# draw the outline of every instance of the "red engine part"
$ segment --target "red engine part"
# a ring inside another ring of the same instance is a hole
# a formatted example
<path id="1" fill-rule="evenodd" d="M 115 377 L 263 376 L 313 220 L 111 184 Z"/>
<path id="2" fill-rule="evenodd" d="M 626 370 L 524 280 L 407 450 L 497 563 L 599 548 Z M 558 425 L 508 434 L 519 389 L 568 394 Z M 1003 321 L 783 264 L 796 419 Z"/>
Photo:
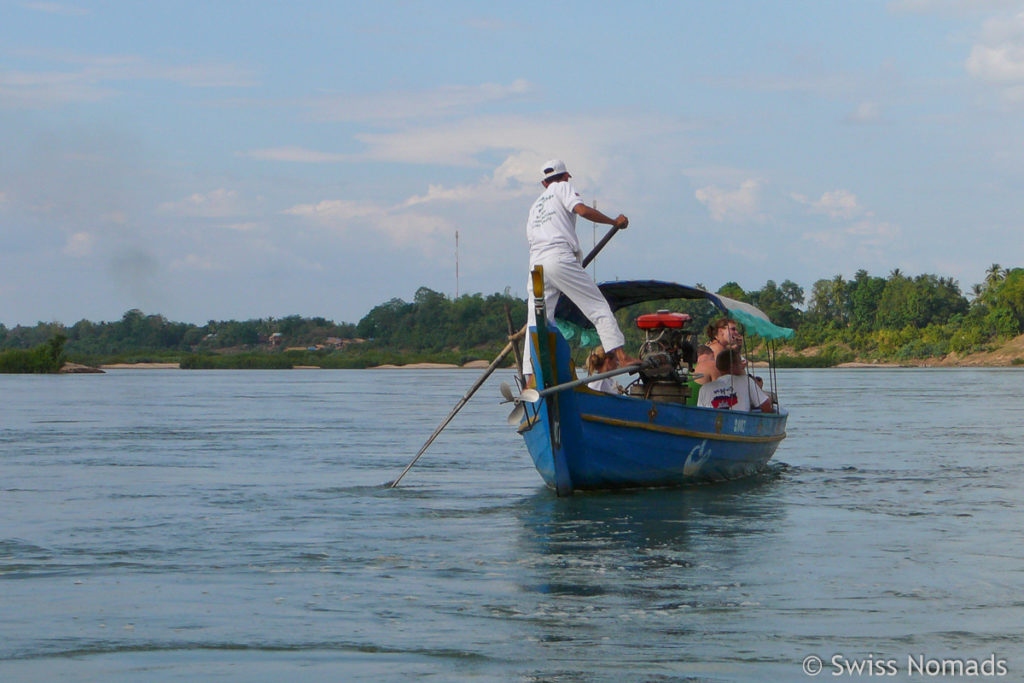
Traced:
<path id="1" fill-rule="evenodd" d="M 637 327 L 641 329 L 682 328 L 693 319 L 689 314 L 675 313 L 665 310 L 660 310 L 658 312 L 639 316 L 636 321 Z"/>

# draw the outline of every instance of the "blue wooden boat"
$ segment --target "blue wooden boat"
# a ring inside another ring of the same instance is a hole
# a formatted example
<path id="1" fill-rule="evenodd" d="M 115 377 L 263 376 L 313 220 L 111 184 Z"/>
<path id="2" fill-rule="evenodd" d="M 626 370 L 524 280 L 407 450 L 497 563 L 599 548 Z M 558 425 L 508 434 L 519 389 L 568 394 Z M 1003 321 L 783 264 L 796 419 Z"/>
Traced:
<path id="1" fill-rule="evenodd" d="M 523 437 L 539 475 L 561 496 L 580 490 L 676 486 L 736 479 L 762 470 L 785 437 L 788 412 L 778 405 L 775 413 L 747 412 L 697 407 L 679 394 L 665 398 L 647 388 L 628 396 L 593 391 L 577 375 L 565 335 L 545 322 L 542 281 L 534 276 L 536 326 L 528 330 L 537 386 L 531 404 L 524 391 L 511 421 Z M 599 285 L 613 311 L 632 304 L 663 299 L 706 299 L 723 313 L 743 323 L 748 330 L 769 341 L 790 336 L 793 331 L 773 325 L 763 313 L 752 306 L 696 288 L 661 281 L 616 281 Z M 566 297 L 561 297 L 555 316 L 559 324 L 582 330 L 591 324 Z M 677 384 L 687 381 L 685 366 Z"/>

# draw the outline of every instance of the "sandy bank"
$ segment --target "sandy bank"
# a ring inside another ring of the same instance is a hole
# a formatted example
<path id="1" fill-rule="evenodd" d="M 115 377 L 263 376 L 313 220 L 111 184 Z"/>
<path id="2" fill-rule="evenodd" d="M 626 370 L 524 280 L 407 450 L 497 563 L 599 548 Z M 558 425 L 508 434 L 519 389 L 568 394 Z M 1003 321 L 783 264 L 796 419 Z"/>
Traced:
<path id="1" fill-rule="evenodd" d="M 890 369 L 895 368 L 910 367 L 893 363 L 878 363 L 856 362 L 848 362 L 846 363 L 842 363 L 835 366 L 837 368 L 855 368 L 859 369 L 862 368 L 886 368 Z"/>
<path id="2" fill-rule="evenodd" d="M 105 371 L 99 368 L 84 365 L 76 363 L 67 362 L 60 368 L 59 373 L 66 374 L 101 374 Z"/>
<path id="3" fill-rule="evenodd" d="M 486 368 L 491 364 L 487 361 L 483 360 L 475 360 L 466 363 L 460 366 L 456 364 L 434 363 L 415 363 L 403 365 L 386 364 L 372 367 L 367 369 L 465 369 L 473 369 Z"/>
<path id="4" fill-rule="evenodd" d="M 160 363 L 155 362 L 151 363 L 122 363 L 102 365 L 99 367 L 103 370 L 114 369 L 179 369 L 179 363 L 173 362 L 169 363 L 165 362 Z"/>

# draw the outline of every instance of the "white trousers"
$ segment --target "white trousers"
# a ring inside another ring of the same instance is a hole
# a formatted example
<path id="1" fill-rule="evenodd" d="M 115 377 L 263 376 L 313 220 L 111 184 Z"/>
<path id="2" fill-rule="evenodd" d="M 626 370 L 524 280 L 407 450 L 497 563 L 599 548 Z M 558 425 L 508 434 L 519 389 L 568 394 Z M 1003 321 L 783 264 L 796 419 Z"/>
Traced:
<path id="1" fill-rule="evenodd" d="M 561 293 L 566 295 L 594 325 L 605 351 L 609 351 L 624 345 L 625 339 L 607 302 L 594 281 L 586 272 L 573 254 L 548 256 L 531 265 L 531 271 L 535 265 L 543 266 L 544 282 L 544 296 L 548 322 L 553 324 L 556 304 Z M 532 279 L 528 279 L 527 287 L 528 297 L 528 328 L 536 324 L 533 296 Z M 525 375 L 533 374 L 529 334 L 524 342 L 523 371 Z"/>

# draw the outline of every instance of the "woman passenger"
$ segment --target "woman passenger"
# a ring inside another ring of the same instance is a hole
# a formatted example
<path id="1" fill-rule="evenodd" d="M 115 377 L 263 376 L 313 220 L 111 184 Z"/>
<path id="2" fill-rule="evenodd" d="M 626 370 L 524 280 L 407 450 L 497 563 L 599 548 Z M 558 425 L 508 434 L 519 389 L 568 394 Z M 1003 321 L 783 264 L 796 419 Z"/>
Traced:
<path id="1" fill-rule="evenodd" d="M 606 354 L 602 346 L 599 345 L 593 349 L 586 362 L 586 368 L 589 375 L 591 375 L 611 370 L 616 368 L 609 363 L 609 358 Z M 617 394 L 622 392 L 620 385 L 613 380 L 614 379 L 610 377 L 587 383 L 589 388 L 600 392 Z"/>
<path id="2" fill-rule="evenodd" d="M 723 317 L 714 321 L 706 327 L 707 343 L 716 355 L 726 349 L 742 350 L 743 340 L 743 332 L 735 321 L 727 317 Z"/>
<path id="3" fill-rule="evenodd" d="M 727 317 L 722 317 L 709 324 L 705 331 L 708 338 L 707 346 L 710 347 L 716 358 L 722 351 L 729 350 L 741 351 L 743 344 L 743 334 L 741 329 L 735 321 Z M 710 379 L 714 380 L 723 375 L 712 363 L 709 369 Z"/>

